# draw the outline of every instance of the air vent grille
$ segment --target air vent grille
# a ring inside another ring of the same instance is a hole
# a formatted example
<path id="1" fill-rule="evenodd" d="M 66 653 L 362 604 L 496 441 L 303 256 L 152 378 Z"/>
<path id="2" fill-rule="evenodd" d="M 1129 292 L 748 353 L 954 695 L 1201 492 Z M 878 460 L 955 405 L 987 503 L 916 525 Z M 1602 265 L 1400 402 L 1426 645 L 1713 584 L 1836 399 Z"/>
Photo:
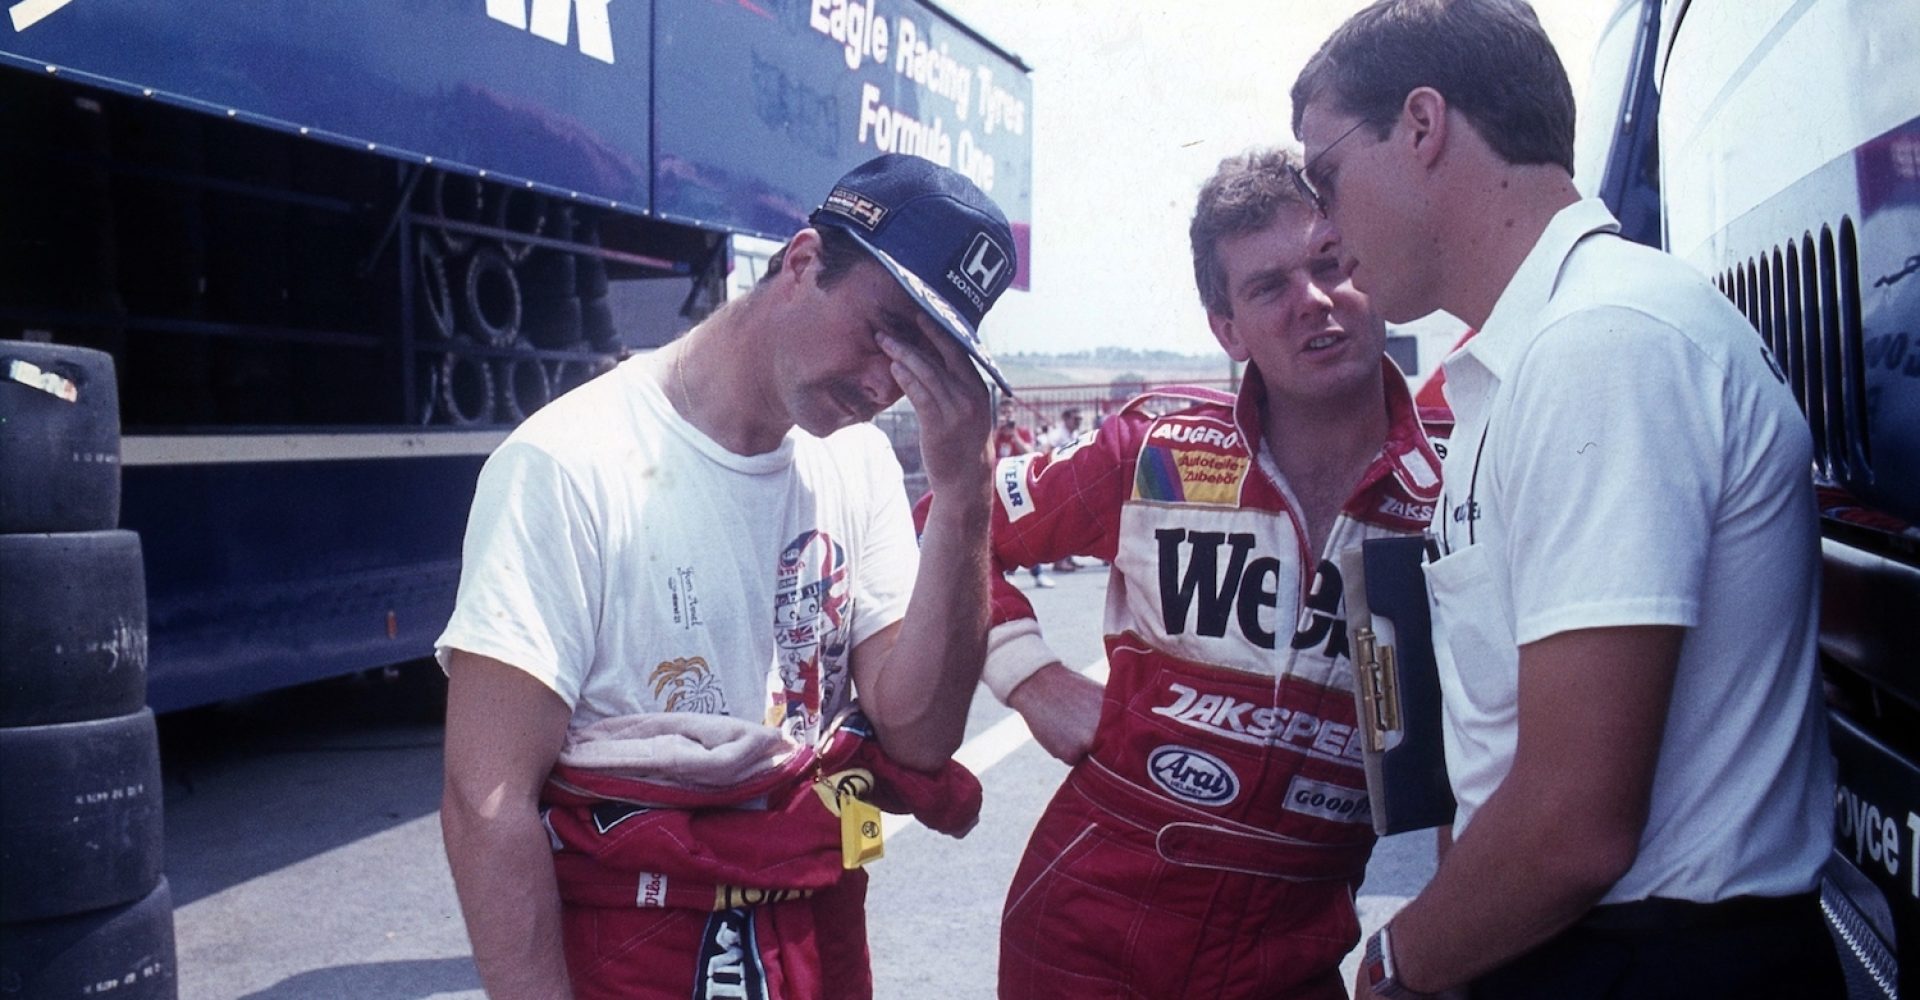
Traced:
<path id="1" fill-rule="evenodd" d="M 1870 474 L 1872 453 L 1868 429 L 1857 237 L 1853 220 L 1843 217 L 1838 228 L 1823 225 L 1818 234 L 1808 231 L 1732 266 L 1714 280 L 1716 285 L 1745 315 L 1774 356 L 1807 420 L 1814 441 L 1816 466 L 1825 479 L 1847 481 Z"/>

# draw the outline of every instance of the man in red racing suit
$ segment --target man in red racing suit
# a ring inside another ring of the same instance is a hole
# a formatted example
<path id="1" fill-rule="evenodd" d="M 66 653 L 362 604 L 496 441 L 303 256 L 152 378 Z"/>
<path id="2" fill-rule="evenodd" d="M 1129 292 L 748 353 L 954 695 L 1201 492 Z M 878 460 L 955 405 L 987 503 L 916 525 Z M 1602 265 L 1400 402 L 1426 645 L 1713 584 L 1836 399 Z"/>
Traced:
<path id="1" fill-rule="evenodd" d="M 1010 888 L 1003 917 L 999 982 L 1002 997 L 1346 997 L 1337 966 L 1359 937 L 1352 898 L 1373 844 L 1336 554 L 1368 538 L 1421 532 L 1437 495 L 1439 461 L 1399 369 L 1383 355 L 1384 327 L 1339 268 L 1320 216 L 1293 197 L 1288 154 L 1270 150 L 1228 159 L 1203 191 L 1192 229 L 1197 275 L 1216 337 L 1248 370 L 1238 397 L 1207 390 L 1169 389 L 1136 399 L 1089 438 L 1052 454 L 1006 458 L 997 466 L 993 553 L 1002 568 L 1084 554 L 1112 561 L 1104 623 L 1109 677 L 1102 692 L 1046 649 L 1026 598 L 997 574 L 986 680 L 1073 769 L 1040 820 Z"/>

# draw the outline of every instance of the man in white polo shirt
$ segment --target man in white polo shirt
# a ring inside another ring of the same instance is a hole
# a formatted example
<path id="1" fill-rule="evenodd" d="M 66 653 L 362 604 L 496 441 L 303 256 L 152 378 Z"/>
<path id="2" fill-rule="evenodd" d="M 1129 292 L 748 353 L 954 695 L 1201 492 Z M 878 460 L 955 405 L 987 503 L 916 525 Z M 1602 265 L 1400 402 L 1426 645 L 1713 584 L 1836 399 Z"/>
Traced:
<path id="1" fill-rule="evenodd" d="M 1815 663 L 1817 532 L 1808 431 L 1761 340 L 1704 278 L 1669 256 L 1624 241 L 1603 204 L 1579 199 L 1571 180 L 1574 107 L 1566 74 L 1531 9 L 1518 0 L 1381 0 L 1343 24 L 1302 72 L 1293 89 L 1294 126 L 1308 153 L 1300 179 L 1335 224 L 1352 279 L 1390 322 L 1444 308 L 1481 332 L 1444 366 L 1456 423 L 1432 530 L 1439 556 L 1428 568 L 1445 705 L 1448 768 L 1459 804 L 1453 843 L 1431 884 L 1368 943 L 1358 996 L 1412 997 L 1471 984 L 1472 997 L 1839 997 L 1841 974 L 1812 890 L 1831 843 L 1833 778 Z"/>

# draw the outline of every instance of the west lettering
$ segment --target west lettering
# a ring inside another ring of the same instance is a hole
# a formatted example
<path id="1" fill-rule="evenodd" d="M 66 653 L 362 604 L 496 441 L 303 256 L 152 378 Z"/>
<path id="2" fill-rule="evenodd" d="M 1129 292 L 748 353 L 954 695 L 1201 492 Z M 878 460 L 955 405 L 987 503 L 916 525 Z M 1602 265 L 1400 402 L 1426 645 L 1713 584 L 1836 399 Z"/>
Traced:
<path id="1" fill-rule="evenodd" d="M 1242 633 L 1262 649 L 1273 649 L 1277 645 L 1275 632 L 1261 624 L 1260 613 L 1262 608 L 1277 609 L 1280 563 L 1276 558 L 1262 557 L 1252 561 L 1240 585 L 1237 606 L 1238 620 Z"/>
<path id="2" fill-rule="evenodd" d="M 1310 649 L 1325 644 L 1324 654 L 1331 660 L 1350 656 L 1346 626 L 1344 621 L 1338 617 L 1344 587 L 1341 575 L 1333 563 L 1323 559 L 1317 568 L 1310 591 L 1304 603 L 1301 622 L 1292 640 L 1291 647 L 1297 650 Z"/>
<path id="3" fill-rule="evenodd" d="M 1260 607 L 1277 608 L 1278 561 L 1270 558 L 1247 560 L 1256 538 L 1250 533 L 1190 532 L 1183 528 L 1158 529 L 1160 586 L 1164 625 L 1169 635 L 1185 634 L 1191 616 L 1198 610 L 1193 629 L 1197 635 L 1216 638 L 1225 636 L 1229 618 L 1236 618 L 1244 636 L 1260 648 L 1274 649 L 1276 636 L 1259 622 Z M 1220 548 L 1225 544 L 1229 550 L 1224 568 L 1221 564 Z M 1182 549 L 1191 549 L 1190 557 L 1183 560 Z"/>

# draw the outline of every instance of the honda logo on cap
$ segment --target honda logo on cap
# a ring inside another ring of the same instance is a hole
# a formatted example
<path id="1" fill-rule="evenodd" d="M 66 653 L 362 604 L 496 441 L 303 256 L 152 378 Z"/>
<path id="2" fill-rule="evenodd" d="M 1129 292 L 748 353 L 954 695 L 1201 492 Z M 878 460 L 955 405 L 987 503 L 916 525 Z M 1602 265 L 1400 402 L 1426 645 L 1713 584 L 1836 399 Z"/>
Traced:
<path id="1" fill-rule="evenodd" d="M 1009 260 L 1008 253 L 983 231 L 976 234 L 961 267 L 968 279 L 981 293 L 990 293 Z"/>

